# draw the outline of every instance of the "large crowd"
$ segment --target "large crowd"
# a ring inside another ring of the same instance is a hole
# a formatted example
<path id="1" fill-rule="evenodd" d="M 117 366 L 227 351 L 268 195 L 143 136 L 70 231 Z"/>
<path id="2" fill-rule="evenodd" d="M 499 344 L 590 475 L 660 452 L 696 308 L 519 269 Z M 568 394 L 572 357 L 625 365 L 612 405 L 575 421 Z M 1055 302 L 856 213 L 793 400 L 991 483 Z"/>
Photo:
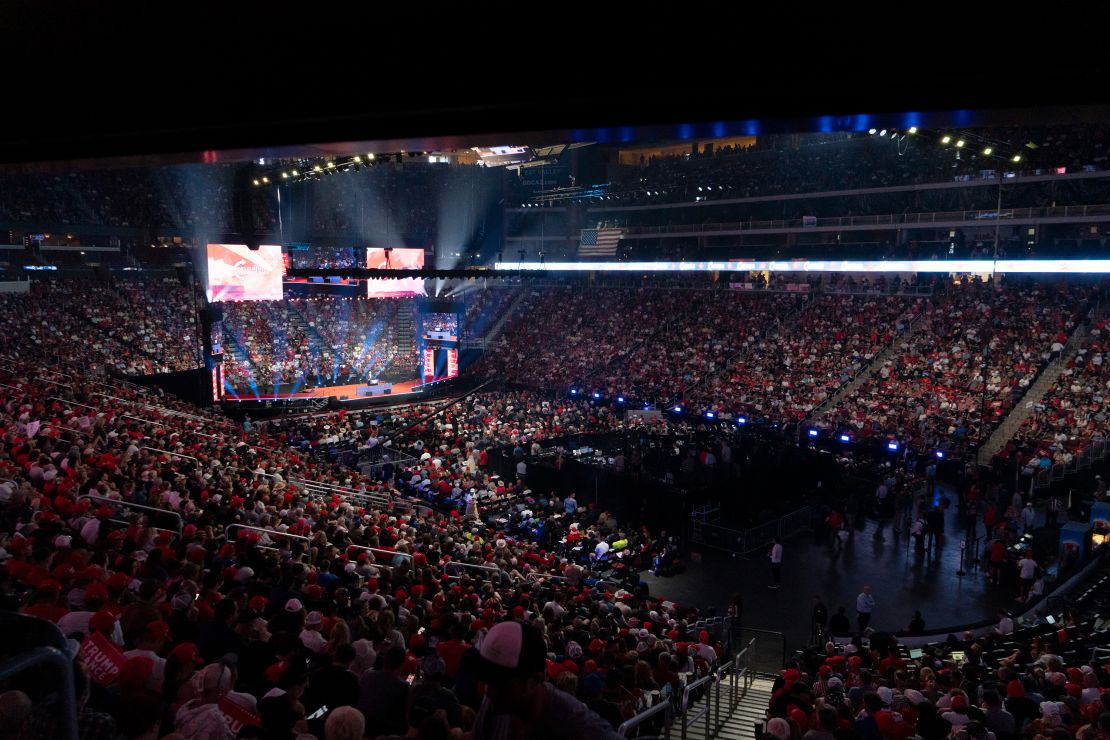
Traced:
<path id="1" fill-rule="evenodd" d="M 75 280 L 33 280 L 28 294 L 0 294 L 0 301 L 6 324 L 5 347 L 55 361 L 80 361 L 92 372 L 112 371 L 125 375 L 149 375 L 193 369 L 201 365 L 195 303 L 189 291 L 174 278 L 159 278 L 153 281 L 121 279 L 110 282 Z"/>
<path id="2" fill-rule="evenodd" d="M 10 358 L 6 364 L 0 492 L 5 520 L 4 606 L 57 623 L 76 658 L 80 737 L 224 737 L 342 737 L 445 736 L 452 730 L 493 738 L 494 714 L 507 709 L 492 692 L 499 681 L 485 670 L 491 652 L 472 648 L 511 629 L 524 629 L 542 646 L 537 665 L 541 691 L 563 690 L 586 701 L 598 718 L 571 702 L 580 722 L 612 737 L 614 726 L 660 697 L 680 689 L 680 672 L 707 671 L 721 656 L 720 635 L 692 627 L 699 614 L 640 588 L 638 579 L 602 580 L 600 565 L 647 555 L 666 544 L 574 499 L 540 495 L 488 471 L 495 445 L 530 445 L 551 434 L 623 428 L 623 420 L 581 402 L 552 402 L 522 393 L 475 396 L 430 423 L 420 421 L 424 409 L 237 426 L 172 400 L 113 382 L 110 399 L 77 374 L 63 393 L 38 378 L 33 365 Z M 51 737 L 58 728 L 58 711 L 31 681 L 0 697 L 10 738 Z M 355 440 L 361 450 L 388 465 L 369 478 L 324 460 L 313 448 L 342 440 Z M 87 642 L 120 658 L 108 676 L 83 662 Z M 499 509 L 511 511 L 513 534 L 509 534 Z M 166 512 L 136 513 L 123 502 Z"/>
<path id="3" fill-rule="evenodd" d="M 834 431 L 845 430 L 861 437 L 896 437 L 918 449 L 962 448 L 974 441 L 982 441 L 1014 406 L 1047 363 L 1060 355 L 1072 331 L 1089 307 L 1087 288 L 1000 285 L 972 280 L 927 303 L 918 330 L 896 344 L 897 353 L 872 372 L 865 383 L 821 415 L 821 425 Z"/>

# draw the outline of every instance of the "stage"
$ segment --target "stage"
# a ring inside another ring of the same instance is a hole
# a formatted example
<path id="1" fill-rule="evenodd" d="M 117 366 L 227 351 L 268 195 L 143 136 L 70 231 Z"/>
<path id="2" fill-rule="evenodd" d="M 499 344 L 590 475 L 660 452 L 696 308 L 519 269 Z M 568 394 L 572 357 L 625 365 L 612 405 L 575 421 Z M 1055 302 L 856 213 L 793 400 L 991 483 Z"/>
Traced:
<path id="1" fill-rule="evenodd" d="M 284 399 L 339 398 L 346 397 L 346 400 L 387 399 L 412 396 L 421 393 L 423 386 L 418 379 L 414 380 L 392 383 L 391 393 L 385 394 L 367 395 L 357 396 L 356 389 L 360 386 L 365 386 L 366 382 L 332 386 L 323 386 L 304 390 L 293 393 L 257 393 L 250 389 L 227 391 L 225 401 L 251 401 Z"/>

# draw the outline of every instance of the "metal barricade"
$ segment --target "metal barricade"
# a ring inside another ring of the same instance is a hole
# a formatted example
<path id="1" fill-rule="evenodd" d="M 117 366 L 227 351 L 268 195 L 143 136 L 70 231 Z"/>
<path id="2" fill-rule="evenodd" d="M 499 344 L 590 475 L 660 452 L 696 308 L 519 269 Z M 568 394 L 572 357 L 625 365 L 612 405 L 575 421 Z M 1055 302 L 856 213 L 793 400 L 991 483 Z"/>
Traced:
<path id="1" fill-rule="evenodd" d="M 445 572 L 452 567 L 464 568 L 501 575 L 501 569 L 494 566 L 489 566 L 453 561 L 449 561 L 444 567 Z M 488 575 L 483 578 L 492 579 L 492 576 Z M 462 577 L 460 576 L 450 576 L 453 577 Z"/>
<path id="2" fill-rule="evenodd" d="M 696 713 L 691 716 L 688 712 L 691 693 L 696 689 L 707 684 L 714 679 L 714 675 L 710 674 L 684 686 L 681 702 L 682 717 L 681 722 L 681 740 L 686 740 L 688 728 L 700 719 L 705 717 L 705 740 L 710 740 L 710 730 L 711 692 L 706 688 L 704 696 L 705 702 L 703 707 Z"/>
<path id="3" fill-rule="evenodd" d="M 629 732 L 660 713 L 664 713 L 663 738 L 669 740 L 672 721 L 673 709 L 670 700 L 661 700 L 660 702 L 629 719 L 623 722 L 617 730 L 617 734 L 623 737 L 629 737 Z"/>
<path id="4" fill-rule="evenodd" d="M 746 652 L 745 667 L 751 672 L 767 675 L 777 675 L 785 663 L 785 637 L 783 633 L 771 631 L 754 629 L 744 627 L 740 630 L 742 643 L 747 643 Z"/>
<path id="5" fill-rule="evenodd" d="M 95 502 L 117 507 L 123 507 L 129 510 L 144 512 L 149 512 L 158 516 L 168 517 L 176 522 L 176 529 L 167 529 L 163 527 L 151 527 L 156 530 L 172 532 L 181 535 L 183 531 L 183 520 L 180 514 L 174 511 L 115 499 L 108 498 L 91 494 L 82 494 L 77 500 L 85 499 Z M 112 522 L 129 525 L 129 521 L 116 519 L 108 519 Z"/>

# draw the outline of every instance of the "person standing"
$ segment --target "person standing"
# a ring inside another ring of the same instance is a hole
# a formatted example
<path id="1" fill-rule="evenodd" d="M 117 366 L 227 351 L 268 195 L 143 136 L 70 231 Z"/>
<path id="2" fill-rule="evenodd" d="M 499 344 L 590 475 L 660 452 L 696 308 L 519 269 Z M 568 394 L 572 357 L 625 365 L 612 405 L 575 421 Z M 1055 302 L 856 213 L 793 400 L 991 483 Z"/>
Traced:
<path id="1" fill-rule="evenodd" d="M 869 625 L 876 602 L 874 598 L 871 594 L 870 585 L 864 585 L 861 593 L 857 597 L 856 606 L 859 630 L 861 633 L 865 632 Z"/>
<path id="2" fill-rule="evenodd" d="M 1021 510 L 1020 516 L 1023 526 L 1023 533 L 1027 534 L 1033 531 L 1035 525 L 1036 515 L 1032 500 L 1029 500 Z"/>
<path id="3" fill-rule="evenodd" d="M 1046 516 L 1046 522 L 1047 526 L 1054 527 L 1058 526 L 1058 520 L 1059 514 L 1063 507 L 1060 497 L 1056 496 L 1051 496 L 1048 502 L 1048 506 Z"/>
<path id="4" fill-rule="evenodd" d="M 814 594 L 812 601 L 812 629 L 811 642 L 815 645 L 823 644 L 825 632 L 828 622 L 828 613 L 827 608 L 819 594 Z"/>
<path id="5" fill-rule="evenodd" d="M 768 587 L 772 589 L 778 589 L 781 584 L 781 566 L 783 550 L 782 544 L 774 537 L 772 541 L 772 546 L 768 554 L 771 566 L 772 582 Z"/>

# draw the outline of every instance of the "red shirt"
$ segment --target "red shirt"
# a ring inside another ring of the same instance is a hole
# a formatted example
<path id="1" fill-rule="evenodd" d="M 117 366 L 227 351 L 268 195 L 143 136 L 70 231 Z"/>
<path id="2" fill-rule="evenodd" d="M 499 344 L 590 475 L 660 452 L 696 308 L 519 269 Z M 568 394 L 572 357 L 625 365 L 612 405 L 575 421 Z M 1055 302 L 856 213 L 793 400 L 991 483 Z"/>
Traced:
<path id="1" fill-rule="evenodd" d="M 440 642 L 437 647 L 437 655 L 445 662 L 445 676 L 454 677 L 458 672 L 463 654 L 470 648 L 469 644 L 462 640 L 450 640 Z"/>

